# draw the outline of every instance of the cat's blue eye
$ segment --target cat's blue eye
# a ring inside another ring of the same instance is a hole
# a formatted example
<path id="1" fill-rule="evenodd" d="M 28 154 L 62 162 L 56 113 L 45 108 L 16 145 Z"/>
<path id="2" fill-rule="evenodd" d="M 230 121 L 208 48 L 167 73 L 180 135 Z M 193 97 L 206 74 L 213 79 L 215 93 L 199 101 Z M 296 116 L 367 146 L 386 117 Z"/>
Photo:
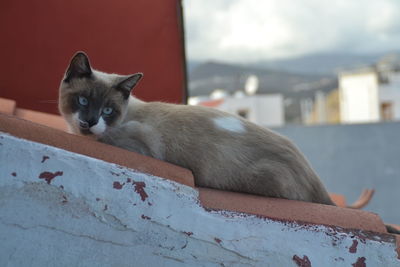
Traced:
<path id="1" fill-rule="evenodd" d="M 108 115 L 112 114 L 113 110 L 113 108 L 109 107 L 105 107 L 107 108 L 104 108 L 102 112 L 104 113 L 102 114 Z"/>
<path id="2" fill-rule="evenodd" d="M 88 101 L 85 97 L 79 96 L 79 100 L 78 98 L 79 102 L 79 104 L 83 106 L 87 106 L 88 105 Z"/>

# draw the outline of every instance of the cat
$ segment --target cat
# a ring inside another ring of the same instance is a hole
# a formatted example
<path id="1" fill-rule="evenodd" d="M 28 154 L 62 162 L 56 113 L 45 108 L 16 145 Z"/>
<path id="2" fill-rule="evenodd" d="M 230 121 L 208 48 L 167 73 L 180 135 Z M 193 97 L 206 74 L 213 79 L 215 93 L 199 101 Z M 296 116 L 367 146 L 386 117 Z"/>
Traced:
<path id="1" fill-rule="evenodd" d="M 196 186 L 287 199 L 334 205 L 321 181 L 305 158 L 292 142 L 286 138 L 268 129 L 263 128 L 240 117 L 211 108 L 154 102 L 144 102 L 132 96 L 131 91 L 143 77 L 142 73 L 127 75 L 108 74 L 92 69 L 86 54 L 78 51 L 73 57 L 62 80 L 59 91 L 59 109 L 73 133 L 95 137 L 99 141 L 172 163 L 191 170 L 194 176 Z"/>
<path id="2" fill-rule="evenodd" d="M 194 176 L 196 186 L 295 200 L 331 205 L 335 205 L 322 183 L 306 159 L 290 140 L 270 130 L 256 125 L 240 117 L 206 107 L 180 105 L 157 102 L 144 102 L 132 96 L 131 91 L 142 78 L 142 72 L 130 75 L 107 74 L 91 68 L 87 55 L 83 52 L 77 52 L 72 58 L 59 88 L 59 110 L 73 133 L 93 137 L 99 141 L 172 163 L 191 170 Z M 389 225 L 385 225 L 389 233 L 400 234 L 400 231 Z"/>

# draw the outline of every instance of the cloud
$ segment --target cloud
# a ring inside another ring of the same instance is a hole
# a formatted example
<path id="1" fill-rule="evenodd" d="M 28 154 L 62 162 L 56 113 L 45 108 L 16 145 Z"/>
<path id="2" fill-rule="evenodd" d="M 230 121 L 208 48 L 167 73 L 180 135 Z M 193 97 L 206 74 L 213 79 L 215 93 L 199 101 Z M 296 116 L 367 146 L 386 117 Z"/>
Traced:
<path id="1" fill-rule="evenodd" d="M 299 56 L 304 54 L 333 51 L 340 52 L 366 53 L 400 49 L 400 1 L 396 0 L 338 0 L 332 1 L 322 0 L 184 0 L 185 28 L 188 59 L 199 60 L 215 59 L 234 62 L 244 62 L 287 57 Z"/>

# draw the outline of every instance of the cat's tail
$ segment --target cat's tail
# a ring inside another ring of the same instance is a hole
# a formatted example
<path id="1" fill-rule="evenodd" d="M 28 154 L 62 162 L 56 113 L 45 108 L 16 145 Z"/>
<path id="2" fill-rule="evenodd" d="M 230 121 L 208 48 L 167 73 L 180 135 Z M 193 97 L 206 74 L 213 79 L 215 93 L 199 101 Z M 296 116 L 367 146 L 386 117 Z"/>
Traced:
<path id="1" fill-rule="evenodd" d="M 373 196 L 375 191 L 374 189 L 364 189 L 359 197 L 355 202 L 345 207 L 355 209 L 360 209 L 364 207 L 369 203 Z"/>
<path id="2" fill-rule="evenodd" d="M 349 205 L 347 204 L 345 199 L 342 195 L 331 193 L 329 193 L 329 196 L 333 203 L 330 205 L 334 205 L 339 207 L 357 209 L 361 209 L 367 205 L 371 200 L 374 194 L 375 190 L 373 189 L 364 189 L 358 199 L 353 203 Z"/>

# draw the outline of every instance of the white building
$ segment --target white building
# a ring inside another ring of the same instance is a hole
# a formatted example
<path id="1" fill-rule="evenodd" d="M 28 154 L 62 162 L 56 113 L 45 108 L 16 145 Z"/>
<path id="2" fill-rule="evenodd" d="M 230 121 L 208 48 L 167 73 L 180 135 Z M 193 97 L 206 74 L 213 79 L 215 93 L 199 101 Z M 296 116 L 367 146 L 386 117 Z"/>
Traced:
<path id="1" fill-rule="evenodd" d="M 379 121 L 380 117 L 379 110 L 379 99 L 378 88 L 379 86 L 378 75 L 375 70 L 366 70 L 349 73 L 342 73 L 339 75 L 340 109 L 341 121 L 344 123 L 351 123 L 374 122 Z"/>
<path id="2" fill-rule="evenodd" d="M 359 70 L 351 72 L 344 72 L 339 75 L 340 109 L 341 119 L 342 123 L 358 123 L 384 121 L 400 120 L 400 71 L 396 68 L 389 68 L 381 69 L 378 63 L 378 67 Z"/>
<path id="3" fill-rule="evenodd" d="M 284 103 L 283 105 L 284 97 L 280 94 L 249 95 L 243 93 L 232 96 L 227 95 L 218 99 L 209 99 L 198 102 L 197 105 L 212 107 L 226 112 L 244 117 L 250 121 L 262 126 L 273 127 L 284 126 Z"/>

